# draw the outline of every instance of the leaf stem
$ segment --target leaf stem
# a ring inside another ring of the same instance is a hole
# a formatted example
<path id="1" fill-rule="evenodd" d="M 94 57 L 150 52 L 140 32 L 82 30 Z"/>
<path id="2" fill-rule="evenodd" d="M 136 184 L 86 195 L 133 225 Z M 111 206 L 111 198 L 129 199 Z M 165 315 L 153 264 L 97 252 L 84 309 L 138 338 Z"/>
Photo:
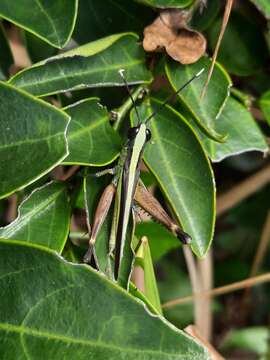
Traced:
<path id="1" fill-rule="evenodd" d="M 119 108 L 113 111 L 113 112 L 116 116 L 116 119 L 113 125 L 114 130 L 118 130 L 122 122 L 128 111 L 129 111 L 133 104 L 131 98 L 129 97 Z M 141 95 L 144 91 L 146 86 L 140 85 L 133 91 L 132 96 L 133 100 L 136 101 Z"/>
<path id="2" fill-rule="evenodd" d="M 177 305 L 186 303 L 194 301 L 196 298 L 196 296 L 219 296 L 228 293 L 246 288 L 248 287 L 255 286 L 262 283 L 270 281 L 270 273 L 260 275 L 237 282 L 227 285 L 216 288 L 212 289 L 214 290 L 205 291 L 198 293 L 197 293 L 195 297 L 194 295 L 184 297 L 175 299 L 167 302 L 162 305 L 162 309 L 169 308 L 170 308 Z"/>

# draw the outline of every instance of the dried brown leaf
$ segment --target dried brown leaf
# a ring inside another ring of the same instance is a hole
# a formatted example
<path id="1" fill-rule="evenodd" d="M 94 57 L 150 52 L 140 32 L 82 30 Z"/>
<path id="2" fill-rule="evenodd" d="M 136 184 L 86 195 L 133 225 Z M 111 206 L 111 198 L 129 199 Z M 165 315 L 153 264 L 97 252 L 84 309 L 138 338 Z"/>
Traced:
<path id="1" fill-rule="evenodd" d="M 206 41 L 204 37 L 201 33 L 187 29 L 182 28 L 178 33 L 177 37 L 170 44 L 166 46 L 166 50 L 169 56 L 171 56 L 174 60 L 178 61 L 183 64 L 190 64 L 194 63 L 200 59 L 200 57 L 204 55 L 206 48 Z"/>
<path id="2" fill-rule="evenodd" d="M 190 13 L 187 11 L 173 9 L 162 11 L 152 24 L 148 26 L 144 29 L 144 35 L 143 46 L 145 50 L 150 52 L 155 51 L 160 51 L 165 49 L 169 56 L 183 64 L 190 64 L 196 62 L 205 53 L 206 47 L 206 40 L 202 34 L 189 28 L 187 25 L 190 19 Z"/>
<path id="3" fill-rule="evenodd" d="M 147 26 L 144 30 L 144 35 L 143 44 L 144 50 L 150 52 L 163 50 L 166 46 L 168 44 L 172 42 L 175 38 L 175 34 L 170 27 L 166 26 L 160 17 L 158 17 L 151 25 Z"/>

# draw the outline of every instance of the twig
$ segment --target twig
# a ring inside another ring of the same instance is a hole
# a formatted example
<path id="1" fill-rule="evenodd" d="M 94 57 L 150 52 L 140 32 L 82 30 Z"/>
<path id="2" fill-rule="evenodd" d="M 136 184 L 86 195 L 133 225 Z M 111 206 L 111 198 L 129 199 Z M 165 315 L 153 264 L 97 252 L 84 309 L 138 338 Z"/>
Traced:
<path id="1" fill-rule="evenodd" d="M 205 95 L 207 87 L 211 78 L 216 60 L 222 39 L 228 22 L 231 11 L 232 6 L 233 4 L 233 0 L 227 0 L 225 9 L 221 28 L 217 42 L 212 59 L 212 61 L 208 74 L 207 78 L 202 90 L 201 95 L 201 101 Z"/>
<path id="2" fill-rule="evenodd" d="M 268 243 L 270 239 L 270 211 L 269 209 L 266 219 L 261 236 L 259 245 L 251 268 L 250 277 L 252 277 L 256 275 L 260 267 L 265 254 L 267 249 Z"/>
<path id="3" fill-rule="evenodd" d="M 17 208 L 18 198 L 16 194 L 12 194 L 8 199 L 8 205 L 5 217 L 6 222 L 9 223 L 10 223 L 15 220 L 15 219 L 17 215 Z"/>
<path id="4" fill-rule="evenodd" d="M 61 179 L 62 181 L 66 181 L 68 179 L 77 172 L 80 167 L 79 165 L 74 165 L 70 167 L 63 175 Z"/>
<path id="5" fill-rule="evenodd" d="M 120 128 L 122 121 L 125 117 L 129 110 L 132 108 L 133 102 L 134 101 L 135 101 L 144 93 L 145 89 L 146 88 L 142 85 L 140 85 L 131 93 L 133 101 L 131 100 L 130 96 L 119 108 L 113 111 L 113 113 L 116 117 L 113 127 L 116 131 L 117 130 Z"/>
<path id="6" fill-rule="evenodd" d="M 139 290 L 143 293 L 145 293 L 144 275 L 144 271 L 142 267 L 138 266 L 135 266 L 132 273 L 132 280 L 133 282 Z"/>
<path id="7" fill-rule="evenodd" d="M 269 209 L 266 219 L 262 232 L 258 248 L 257 249 L 253 262 L 250 273 L 250 278 L 254 277 L 257 274 L 260 267 L 265 254 L 267 250 L 267 248 L 270 238 L 270 211 Z M 250 292 L 250 288 L 248 287 L 243 295 L 242 301 L 244 305 L 246 303 Z"/>
<path id="8" fill-rule="evenodd" d="M 201 318 L 201 314 L 200 310 L 202 306 L 201 302 L 201 298 L 197 295 L 202 292 L 201 283 L 202 283 L 199 272 L 198 271 L 194 257 L 189 247 L 185 246 L 183 246 L 183 251 L 188 271 L 191 283 L 192 290 L 194 297 L 194 313 L 195 323 L 197 327 L 201 330 L 202 326 Z"/>
<path id="9" fill-rule="evenodd" d="M 217 296 L 232 292 L 233 291 L 244 289 L 244 288 L 254 286 L 259 284 L 262 283 L 270 281 L 270 273 L 266 273 L 266 274 L 261 275 L 251 278 L 220 287 L 214 289 L 209 291 L 198 293 L 197 292 L 196 296 Z M 191 302 L 195 300 L 195 296 L 186 296 L 188 297 L 184 297 L 172 300 L 167 302 L 162 305 L 162 308 L 169 308 L 177 305 L 186 303 Z"/>
<path id="10" fill-rule="evenodd" d="M 26 49 L 25 44 L 24 46 L 22 36 L 22 32 L 18 27 L 14 26 L 10 26 L 12 27 L 7 31 L 7 35 L 9 39 L 9 43 L 12 53 L 14 59 L 14 63 L 17 69 L 19 69 L 31 66 L 31 61 L 27 52 Z"/>
<path id="11" fill-rule="evenodd" d="M 217 199 L 217 208 L 216 212 L 217 216 L 219 216 L 224 213 L 228 210 L 236 205 L 244 199 L 256 192 L 270 181 L 270 164 L 259 171 L 231 189 L 227 192 L 221 195 Z"/>
<path id="12" fill-rule="evenodd" d="M 211 301 L 211 297 L 207 296 L 201 298 L 200 317 L 201 324 L 200 328 L 201 330 L 201 334 L 206 341 L 210 341 L 212 332 L 212 316 Z M 200 259 L 197 261 L 198 267 L 198 271 L 201 276 L 202 281 L 201 288 L 202 291 L 210 291 L 213 287 L 213 278 L 212 257 L 212 253 L 211 248 L 204 259 Z"/>

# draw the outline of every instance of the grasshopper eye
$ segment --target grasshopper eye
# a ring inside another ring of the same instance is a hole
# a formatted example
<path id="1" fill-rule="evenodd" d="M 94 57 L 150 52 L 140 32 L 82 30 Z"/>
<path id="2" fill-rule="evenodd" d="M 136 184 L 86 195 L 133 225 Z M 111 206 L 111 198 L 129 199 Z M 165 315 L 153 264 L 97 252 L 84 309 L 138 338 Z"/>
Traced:
<path id="1" fill-rule="evenodd" d="M 133 127 L 129 128 L 128 133 L 128 139 L 130 140 L 134 139 L 139 131 L 139 127 L 137 126 L 138 127 Z"/>
<path id="2" fill-rule="evenodd" d="M 150 129 L 147 128 L 146 131 L 146 140 L 149 141 L 151 139 L 152 135 Z"/>

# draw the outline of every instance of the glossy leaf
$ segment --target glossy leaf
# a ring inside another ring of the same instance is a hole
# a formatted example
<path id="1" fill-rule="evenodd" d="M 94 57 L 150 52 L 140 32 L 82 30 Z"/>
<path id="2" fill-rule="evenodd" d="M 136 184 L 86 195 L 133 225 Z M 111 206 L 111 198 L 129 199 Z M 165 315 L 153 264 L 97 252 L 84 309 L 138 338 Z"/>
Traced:
<path id="1" fill-rule="evenodd" d="M 250 0 L 264 15 L 267 19 L 270 19 L 270 4 L 268 0 Z"/>
<path id="2" fill-rule="evenodd" d="M 263 94 L 259 101 L 260 106 L 267 121 L 270 126 L 270 90 Z"/>
<path id="3" fill-rule="evenodd" d="M 136 226 L 136 235 L 139 239 L 143 236 L 147 236 L 149 243 L 153 260 L 156 261 L 173 249 L 179 248 L 180 244 L 179 240 L 170 232 L 166 228 L 160 224 L 155 222 L 151 222 L 147 221 L 148 222 L 141 223 Z"/>
<path id="4" fill-rule="evenodd" d="M 11 83 L 36 95 L 46 95 L 65 91 L 90 87 L 119 86 L 123 86 L 123 82 L 118 71 L 122 68 L 126 70 L 125 74 L 128 82 L 132 84 L 142 83 L 151 81 L 151 73 L 146 69 L 145 62 L 144 53 L 135 34 L 125 33 L 107 37 L 87 44 L 46 60 L 18 73 L 11 79 Z"/>
<path id="5" fill-rule="evenodd" d="M 33 182 L 47 173 L 64 159 L 68 153 L 67 148 L 65 133 L 69 118 L 65 113 L 43 101 L 39 100 L 24 92 L 12 86 L 2 82 L 0 85 L 0 115 L 1 119 L 0 126 L 0 172 L 1 176 L 0 187 L 0 198 L 7 196 L 17 190 Z"/>
<path id="6" fill-rule="evenodd" d="M 246 76 L 254 74 L 266 64 L 268 53 L 265 41 L 259 26 L 250 19 L 237 13 L 232 13 L 231 17 L 224 34 L 218 56 L 218 60 L 225 66 L 226 70 L 233 74 L 241 76 Z M 213 51 L 220 31 L 222 19 L 218 19 L 211 28 L 211 31 L 209 35 L 209 43 Z M 232 54 L 236 54 L 233 57 Z"/>
<path id="7" fill-rule="evenodd" d="M 39 38 L 29 32 L 25 32 L 24 35 L 24 40 L 27 51 L 32 63 L 38 62 L 43 60 L 49 57 L 56 55 L 58 51 L 58 49 L 49 45 L 49 44 L 43 41 Z"/>
<path id="8" fill-rule="evenodd" d="M 0 55 L 1 53 L 0 60 L 0 80 L 6 80 L 9 76 L 9 70 L 10 66 L 14 63 L 13 58 L 4 29 L 1 23 L 0 24 Z"/>
<path id="9" fill-rule="evenodd" d="M 1 290 L 6 295 L 1 298 L 0 335 L 0 349 L 1 355 L 8 359 L 38 358 L 42 360 L 70 358 L 85 360 L 90 357 L 97 360 L 110 359 L 119 359 L 119 355 L 128 360 L 142 358 L 146 360 L 176 359 L 210 360 L 210 356 L 206 350 L 189 336 L 171 325 L 163 318 L 151 314 L 140 302 L 98 273 L 87 266 L 68 263 L 54 253 L 39 247 L 26 246 L 1 240 L 0 245 L 1 254 L 0 265 Z"/>
<path id="10" fill-rule="evenodd" d="M 121 141 L 119 136 L 109 123 L 110 115 L 106 108 L 101 106 L 97 99 L 91 98 L 93 99 L 86 99 L 63 109 L 71 118 L 68 128 L 67 137 L 69 152 L 69 156 L 64 161 L 65 164 L 76 164 L 94 166 L 103 166 L 109 164 L 118 156 L 121 145 Z"/>
<path id="11" fill-rule="evenodd" d="M 205 96 L 201 99 L 202 90 L 206 80 L 211 60 L 205 57 L 194 64 L 183 66 L 179 66 L 179 64 L 173 61 L 169 61 L 166 65 L 166 72 L 169 80 L 174 89 L 177 90 L 197 73 L 204 68 L 204 72 L 183 90 L 178 94 L 181 101 L 193 116 L 201 131 L 214 140 L 224 140 L 225 134 L 220 134 L 215 131 L 215 123 L 220 114 L 229 94 L 229 90 L 231 83 L 229 76 L 221 66 L 217 64 L 215 65 L 212 77 L 207 89 Z"/>
<path id="12" fill-rule="evenodd" d="M 266 32 L 265 33 L 265 37 L 268 49 L 270 52 L 270 21 L 268 21 L 268 28 Z M 265 84 L 264 84 L 265 86 L 267 85 Z"/>
<path id="13" fill-rule="evenodd" d="M 10 224 L 3 228 L 0 228 L 0 238 L 13 239 L 41 245 L 57 251 L 57 252 L 61 253 L 63 249 L 69 232 L 70 214 L 70 206 L 66 187 L 64 184 L 52 182 L 44 186 L 33 191 L 20 205 L 18 209 L 18 217 Z"/>
<path id="14" fill-rule="evenodd" d="M 203 9 L 199 6 L 196 10 L 192 17 L 191 22 L 191 27 L 197 29 L 195 30 L 204 31 L 210 27 L 213 23 L 219 12 L 222 6 L 222 3 L 218 0 L 212 0 L 207 3 L 207 6 L 203 7 Z"/>
<path id="15" fill-rule="evenodd" d="M 168 200 L 177 218 L 184 230 L 192 236 L 192 241 L 191 246 L 196 255 L 200 256 L 204 256 L 210 245 L 213 236 L 215 208 L 215 189 L 213 176 L 209 162 L 196 135 L 183 117 L 173 109 L 168 106 L 159 112 L 151 121 L 152 143 L 148 143 L 144 155 L 144 160 L 147 166 L 155 176 L 164 194 Z M 151 100 L 151 105 L 140 107 L 142 119 L 144 119 L 155 110 L 160 103 Z"/>
<path id="16" fill-rule="evenodd" d="M 150 311 L 154 314 L 160 315 L 160 314 L 156 308 L 152 305 L 144 294 L 131 282 L 130 281 L 129 288 L 129 293 L 133 296 L 143 301 L 144 303 Z"/>
<path id="17" fill-rule="evenodd" d="M 203 144 L 209 155 L 212 161 L 220 161 L 227 157 L 249 151 L 259 151 L 266 152 L 268 148 L 263 135 L 260 129 L 249 111 L 244 106 L 234 99 L 231 96 L 226 103 L 218 121 L 216 121 L 216 128 L 217 132 L 227 134 L 226 141 L 221 144 L 211 140 L 199 132 L 199 136 L 201 137 Z"/>
<path id="18" fill-rule="evenodd" d="M 68 241 L 62 253 L 61 254 L 62 257 L 69 262 L 71 262 L 77 264 L 81 264 L 82 262 L 82 260 L 86 250 L 81 247 L 77 245 L 79 244 L 75 244 L 71 241 Z M 75 242 L 76 243 L 76 240 L 72 240 Z"/>
<path id="19" fill-rule="evenodd" d="M 249 109 L 251 107 L 252 103 L 252 96 L 249 94 L 248 94 L 237 88 L 233 87 L 232 89 L 231 87 L 231 95 L 234 99 L 238 100 L 241 104 L 243 104 L 245 108 Z"/>
<path id="20" fill-rule="evenodd" d="M 134 1 L 120 0 L 115 1 L 113 0 L 107 0 L 105 5 L 103 1 L 97 0 L 84 0 L 79 2 L 77 22 L 72 37 L 78 44 L 83 44 L 113 34 L 130 31 L 140 34 L 142 33 L 145 26 L 152 22 L 154 17 L 156 14 L 152 9 Z"/>
<path id="21" fill-rule="evenodd" d="M 159 314 L 162 314 L 162 310 L 158 290 L 155 274 L 153 264 L 150 248 L 147 238 L 143 237 L 140 244 L 136 254 L 135 266 L 141 266 L 143 270 L 144 276 L 144 293 L 146 297 L 155 308 Z"/>
<path id="22" fill-rule="evenodd" d="M 77 10 L 78 0 L 56 0 L 52 2 L 45 0 L 23 0 L 17 1 L 1 0 L 0 5 L 0 16 L 32 33 L 52 45 L 58 48 L 62 48 L 68 41 L 72 33 L 76 18 Z"/>
<path id="23" fill-rule="evenodd" d="M 193 0 L 135 0 L 149 6 L 153 7 L 162 8 L 184 8 L 190 5 L 195 1 Z"/>

